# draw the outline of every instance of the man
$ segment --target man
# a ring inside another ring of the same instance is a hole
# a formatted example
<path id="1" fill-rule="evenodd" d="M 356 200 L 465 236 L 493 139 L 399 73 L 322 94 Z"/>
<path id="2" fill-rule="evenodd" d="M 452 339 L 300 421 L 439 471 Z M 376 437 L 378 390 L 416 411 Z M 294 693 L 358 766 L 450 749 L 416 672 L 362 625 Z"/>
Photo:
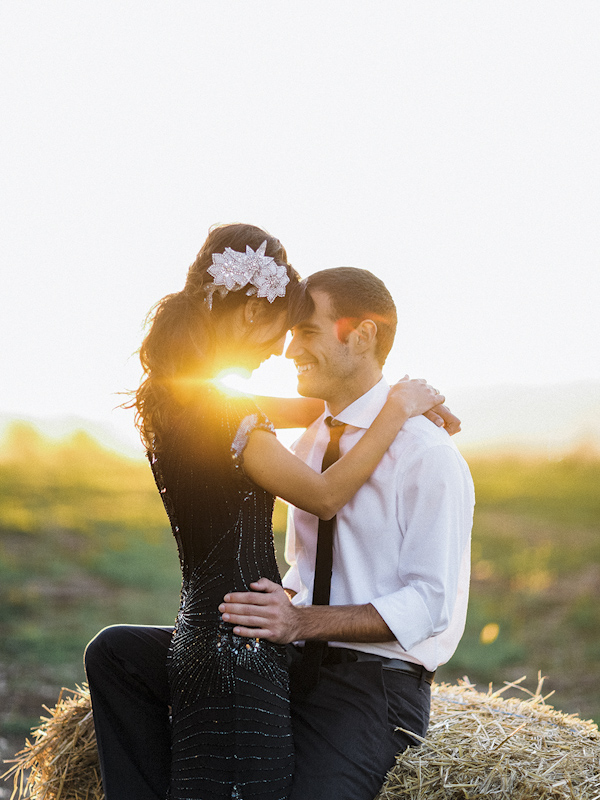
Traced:
<path id="1" fill-rule="evenodd" d="M 409 419 L 371 478 L 337 515 L 329 605 L 312 605 L 319 521 L 309 514 L 294 508 L 288 528 L 286 557 L 291 566 L 281 587 L 263 579 L 252 586 L 254 592 L 228 594 L 220 609 L 236 633 L 284 643 L 307 640 L 329 641 L 316 685 L 306 692 L 300 684 L 307 661 L 301 646 L 292 655 L 292 716 L 296 754 L 293 800 L 368 800 L 376 795 L 398 751 L 417 741 L 400 727 L 424 736 L 429 721 L 430 685 L 436 667 L 450 658 L 463 632 L 466 615 L 474 493 L 468 468 L 445 432 L 421 417 Z M 297 364 L 299 393 L 326 400 L 326 412 L 299 440 L 294 452 L 318 470 L 330 435 L 324 420 L 328 415 L 347 426 L 340 440 L 340 454 L 348 451 L 365 432 L 385 402 L 388 388 L 380 373 L 395 333 L 396 316 L 393 301 L 382 282 L 366 271 L 344 268 L 316 272 L 305 281 L 314 305 L 313 314 L 295 329 L 286 354 Z"/>
<path id="2" fill-rule="evenodd" d="M 450 658 L 462 633 L 466 613 L 473 492 L 468 468 L 445 432 L 423 418 L 409 419 L 369 481 L 336 516 L 330 605 L 312 605 L 318 520 L 305 512 L 293 511 L 285 555 L 292 565 L 284 580 L 285 589 L 264 579 L 253 585 L 253 592 L 227 595 L 220 610 L 238 634 L 291 644 L 292 708 L 296 762 L 292 800 L 371 800 L 379 789 L 397 751 L 415 742 L 409 733 L 395 732 L 397 726 L 424 736 L 429 718 L 430 681 L 437 666 Z M 299 393 L 326 400 L 326 413 L 301 437 L 295 452 L 316 469 L 320 469 L 330 432 L 323 420 L 327 415 L 346 425 L 338 442 L 342 454 L 359 439 L 382 407 L 388 390 L 380 371 L 394 339 L 397 311 L 384 283 L 364 270 L 341 268 L 313 274 L 305 282 L 312 308 L 305 322 L 296 328 L 287 355 L 297 363 Z M 101 763 L 119 763 L 119 771 L 102 769 L 107 796 L 133 798 L 165 796 L 169 771 L 168 691 L 165 664 L 171 628 L 107 628 L 89 646 L 85 660 L 93 696 Z M 315 652 L 314 641 L 331 642 L 324 652 Z M 104 741 L 110 741 L 111 754 L 104 752 Z"/>

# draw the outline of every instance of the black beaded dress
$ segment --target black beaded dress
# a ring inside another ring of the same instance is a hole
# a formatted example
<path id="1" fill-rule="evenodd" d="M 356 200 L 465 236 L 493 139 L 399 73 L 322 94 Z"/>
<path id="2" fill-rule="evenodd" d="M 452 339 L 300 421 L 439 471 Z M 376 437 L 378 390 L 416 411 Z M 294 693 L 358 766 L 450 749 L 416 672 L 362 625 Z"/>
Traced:
<path id="1" fill-rule="evenodd" d="M 271 524 L 274 498 L 245 475 L 242 456 L 249 435 L 256 427 L 273 432 L 273 426 L 248 398 L 232 398 L 209 384 L 182 412 L 157 451 L 151 454 L 151 466 L 178 544 L 183 580 L 180 606 L 168 660 L 172 710 L 172 767 L 170 797 L 174 800 L 285 800 L 289 795 L 293 769 L 293 743 L 289 710 L 289 694 L 285 647 L 266 641 L 235 636 L 231 624 L 222 622 L 218 607 L 227 591 L 249 591 L 249 584 L 263 576 L 280 583 L 274 550 Z"/>

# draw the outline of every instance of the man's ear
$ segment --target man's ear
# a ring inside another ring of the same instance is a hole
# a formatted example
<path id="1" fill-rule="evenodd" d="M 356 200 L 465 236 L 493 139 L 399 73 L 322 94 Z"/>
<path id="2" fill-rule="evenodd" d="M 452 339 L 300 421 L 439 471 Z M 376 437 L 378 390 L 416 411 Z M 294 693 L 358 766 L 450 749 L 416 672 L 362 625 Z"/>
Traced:
<path id="1" fill-rule="evenodd" d="M 377 325 L 372 319 L 365 319 L 360 322 L 352 332 L 349 338 L 356 352 L 361 353 L 367 352 L 375 346 L 377 331 Z"/>

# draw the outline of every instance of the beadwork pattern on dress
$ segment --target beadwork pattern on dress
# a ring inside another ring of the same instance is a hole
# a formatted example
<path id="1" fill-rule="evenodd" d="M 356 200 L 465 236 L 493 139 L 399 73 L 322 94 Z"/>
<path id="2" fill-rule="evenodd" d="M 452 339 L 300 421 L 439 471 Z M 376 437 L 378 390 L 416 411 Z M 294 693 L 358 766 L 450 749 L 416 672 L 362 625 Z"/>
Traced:
<path id="1" fill-rule="evenodd" d="M 286 800 L 290 790 L 294 756 L 289 707 L 288 678 L 284 646 L 234 635 L 232 625 L 223 621 L 217 609 L 227 591 L 248 591 L 251 583 L 263 576 L 280 583 L 274 548 L 271 522 L 274 498 L 250 480 L 243 468 L 243 452 L 252 431 L 257 428 L 273 432 L 273 427 L 256 405 L 245 398 L 231 398 L 209 388 L 174 421 L 173 428 L 157 452 L 150 454 L 150 464 L 178 546 L 182 577 L 180 605 L 168 659 L 173 728 L 171 800 L 211 797 L 223 800 Z"/>

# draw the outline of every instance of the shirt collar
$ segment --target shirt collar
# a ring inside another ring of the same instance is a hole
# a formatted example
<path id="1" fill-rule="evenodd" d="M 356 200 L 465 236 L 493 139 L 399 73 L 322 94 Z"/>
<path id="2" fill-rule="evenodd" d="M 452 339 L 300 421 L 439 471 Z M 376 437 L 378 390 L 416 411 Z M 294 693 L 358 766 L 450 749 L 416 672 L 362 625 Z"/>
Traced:
<path id="1" fill-rule="evenodd" d="M 383 377 L 372 388 L 336 415 L 332 415 L 326 402 L 326 407 L 325 416 L 331 415 L 337 420 L 358 428 L 369 428 L 385 403 L 389 390 L 389 385 Z"/>

